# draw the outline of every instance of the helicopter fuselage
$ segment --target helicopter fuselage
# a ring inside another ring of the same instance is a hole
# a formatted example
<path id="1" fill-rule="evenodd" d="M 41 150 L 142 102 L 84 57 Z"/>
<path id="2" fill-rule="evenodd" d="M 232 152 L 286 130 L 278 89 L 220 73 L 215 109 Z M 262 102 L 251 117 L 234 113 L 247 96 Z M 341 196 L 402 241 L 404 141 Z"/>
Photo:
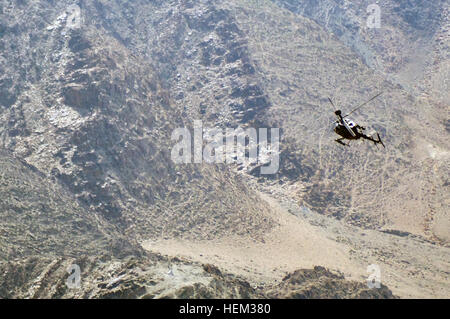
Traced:
<path id="1" fill-rule="evenodd" d="M 356 125 L 351 121 L 346 122 L 355 135 L 352 135 L 345 126 L 339 123 L 335 123 L 334 132 L 342 137 L 346 139 L 353 140 L 359 139 L 360 137 L 360 133 L 358 130 Z"/>
<path id="2" fill-rule="evenodd" d="M 351 140 L 357 140 L 361 138 L 371 141 L 375 144 L 381 144 L 384 148 L 385 146 L 377 132 L 377 139 L 374 138 L 363 133 L 361 130 L 365 130 L 365 128 L 361 126 L 357 125 L 352 121 L 347 119 L 343 119 L 347 127 L 342 123 L 336 122 L 334 129 L 335 133 L 336 133 L 342 137 L 336 140 L 339 144 L 349 146 L 341 141 L 344 139 Z M 351 134 L 350 130 L 355 134 Z"/>

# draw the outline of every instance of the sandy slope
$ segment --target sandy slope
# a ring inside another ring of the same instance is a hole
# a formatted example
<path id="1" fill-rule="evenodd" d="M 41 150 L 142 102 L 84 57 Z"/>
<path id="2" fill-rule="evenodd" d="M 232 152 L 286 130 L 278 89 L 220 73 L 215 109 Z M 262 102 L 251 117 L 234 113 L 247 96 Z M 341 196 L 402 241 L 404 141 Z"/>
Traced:
<path id="1" fill-rule="evenodd" d="M 260 242 L 243 237 L 236 236 L 208 241 L 184 241 L 175 239 L 160 241 L 146 241 L 143 246 L 149 250 L 156 251 L 176 256 L 180 255 L 207 263 L 213 263 L 219 266 L 248 277 L 253 277 L 263 281 L 279 279 L 284 273 L 293 271 L 300 268 L 310 268 L 318 264 L 333 269 L 347 269 L 351 263 L 348 248 L 343 245 L 329 239 L 315 227 L 302 221 L 280 208 L 272 198 L 262 195 L 265 200 L 271 205 L 275 214 L 274 219 L 280 224 L 266 235 L 263 242 Z M 358 273 L 358 268 L 352 267 L 352 273 Z"/>
<path id="2" fill-rule="evenodd" d="M 393 293 L 402 297 L 433 298 L 439 297 L 450 298 L 449 266 L 450 256 L 450 248 L 434 245 L 415 237 L 401 237 L 377 231 L 361 229 L 345 225 L 338 221 L 304 210 L 292 203 L 278 201 L 273 195 L 260 193 L 261 199 L 270 205 L 273 217 L 280 224 L 266 235 L 262 243 L 242 237 L 230 237 L 208 241 L 183 241 L 174 239 L 159 241 L 146 240 L 143 244 L 145 249 L 171 256 L 180 256 L 196 261 L 213 264 L 227 271 L 244 277 L 257 286 L 278 281 L 288 272 L 301 268 L 309 268 L 319 265 L 341 272 L 349 279 L 365 281 L 368 275 L 366 271 L 369 264 L 378 264 L 381 270 L 381 281 L 391 289 Z"/>

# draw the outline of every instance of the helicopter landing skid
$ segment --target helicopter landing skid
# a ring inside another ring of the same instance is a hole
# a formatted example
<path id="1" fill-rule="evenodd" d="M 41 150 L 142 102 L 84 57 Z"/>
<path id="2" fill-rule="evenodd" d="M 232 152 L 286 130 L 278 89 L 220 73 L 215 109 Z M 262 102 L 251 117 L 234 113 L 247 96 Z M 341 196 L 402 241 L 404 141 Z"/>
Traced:
<path id="1" fill-rule="evenodd" d="M 346 146 L 351 146 L 349 144 L 345 144 L 345 143 L 341 141 L 345 138 L 338 138 L 340 139 L 336 139 L 335 141 L 340 144 Z"/>

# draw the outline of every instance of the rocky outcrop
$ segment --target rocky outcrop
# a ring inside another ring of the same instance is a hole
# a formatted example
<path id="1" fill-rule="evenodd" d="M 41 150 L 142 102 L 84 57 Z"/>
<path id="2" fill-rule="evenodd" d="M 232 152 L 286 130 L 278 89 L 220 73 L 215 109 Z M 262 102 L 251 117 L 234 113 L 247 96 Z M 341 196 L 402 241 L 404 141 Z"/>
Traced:
<path id="1" fill-rule="evenodd" d="M 345 298 L 358 299 L 391 299 L 395 297 L 389 289 L 385 285 L 380 285 L 380 288 L 368 288 L 367 284 L 350 281 L 345 280 L 344 276 L 333 273 L 322 267 L 317 266 L 309 270 L 299 270 L 287 275 L 276 289 L 269 291 L 268 296 L 272 298 L 305 299 L 341 299 Z"/>
<path id="2" fill-rule="evenodd" d="M 112 259 L 106 256 L 99 258 L 80 257 L 76 259 L 66 259 L 58 258 L 54 260 L 33 258 L 20 261 L 0 262 L 0 298 L 96 298 L 100 299 L 173 298 L 192 299 L 245 298 L 293 298 L 297 299 L 308 298 L 350 298 L 376 299 L 395 298 L 390 290 L 385 287 L 369 289 L 366 284 L 346 280 L 343 276 L 335 274 L 321 267 L 308 270 L 299 270 L 286 276 L 280 284 L 254 287 L 248 282 L 231 274 L 223 274 L 217 269 L 212 270 L 211 266 L 196 264 L 181 260 L 170 260 L 158 255 L 148 255 L 145 259 L 129 258 L 118 260 Z M 70 275 L 66 270 L 76 263 L 80 268 L 80 287 L 66 285 Z"/>

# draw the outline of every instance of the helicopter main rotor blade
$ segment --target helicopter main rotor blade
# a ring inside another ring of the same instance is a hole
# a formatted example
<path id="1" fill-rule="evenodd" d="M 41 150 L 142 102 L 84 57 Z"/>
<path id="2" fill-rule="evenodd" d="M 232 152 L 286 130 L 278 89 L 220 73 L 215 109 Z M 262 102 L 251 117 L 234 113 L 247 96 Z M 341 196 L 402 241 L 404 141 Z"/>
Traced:
<path id="1" fill-rule="evenodd" d="M 384 92 L 380 92 L 380 93 L 373 97 L 371 99 L 364 103 L 360 105 L 352 111 L 346 115 L 342 117 L 344 118 L 350 115 L 356 111 L 370 102 L 382 94 Z"/>
<path id="2" fill-rule="evenodd" d="M 336 111 L 337 109 L 334 104 L 330 97 L 328 97 L 329 102 L 330 102 L 333 107 L 333 111 Z"/>
<path id="3" fill-rule="evenodd" d="M 333 107 L 333 110 L 337 118 L 337 123 L 338 122 L 342 121 L 341 120 L 339 116 L 338 116 L 336 112 L 338 111 L 336 107 L 330 97 L 328 97 L 328 99 L 330 103 Z M 334 124 L 336 121 L 333 121 Z"/>

